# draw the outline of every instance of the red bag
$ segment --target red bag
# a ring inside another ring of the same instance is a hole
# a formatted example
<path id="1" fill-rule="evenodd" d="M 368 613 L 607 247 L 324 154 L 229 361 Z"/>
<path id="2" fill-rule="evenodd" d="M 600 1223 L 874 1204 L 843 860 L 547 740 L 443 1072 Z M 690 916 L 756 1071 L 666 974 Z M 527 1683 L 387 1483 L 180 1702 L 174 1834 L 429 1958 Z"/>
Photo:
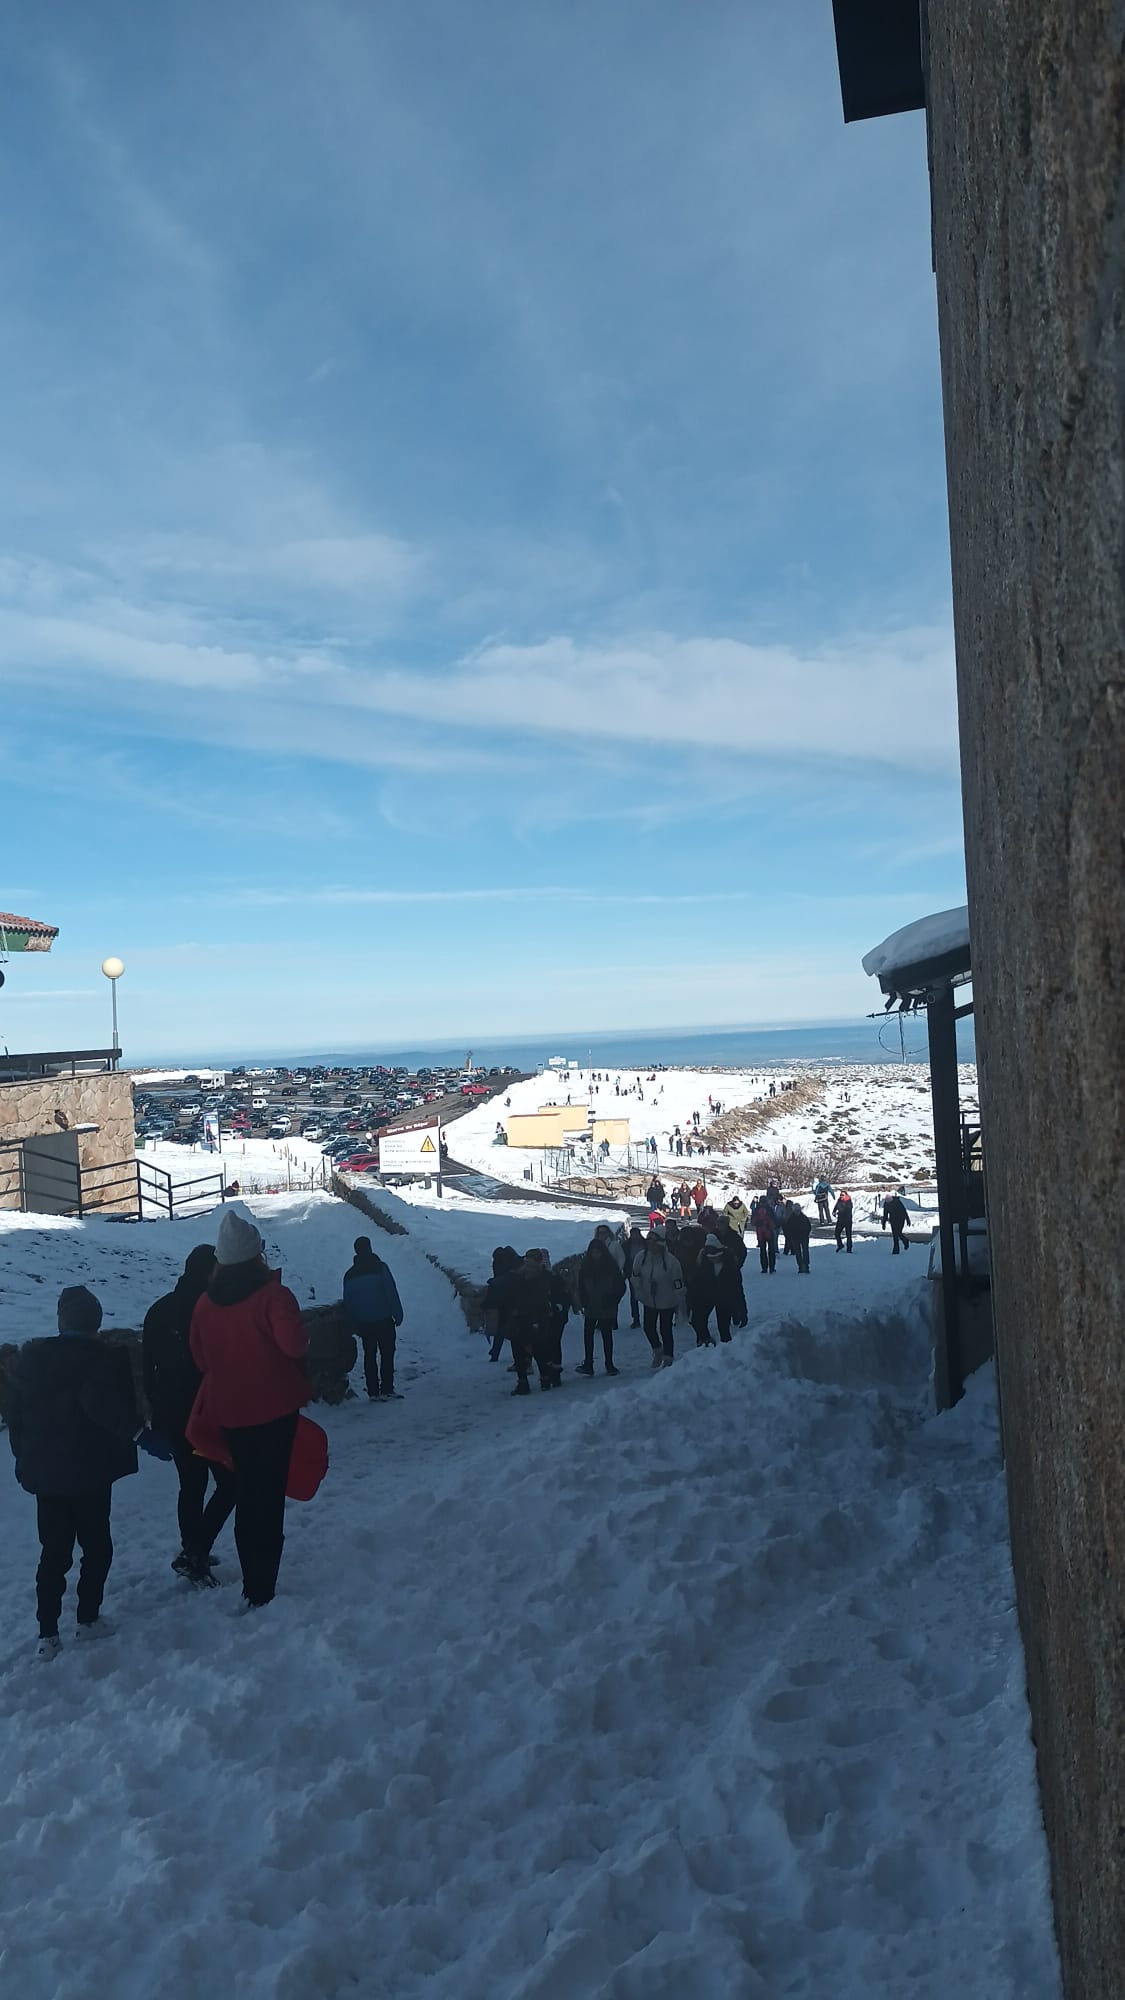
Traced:
<path id="1" fill-rule="evenodd" d="M 285 1494 L 289 1499 L 306 1501 L 314 1497 L 328 1469 L 329 1457 L 327 1436 L 322 1427 L 301 1413 L 298 1418 L 290 1460 Z"/>

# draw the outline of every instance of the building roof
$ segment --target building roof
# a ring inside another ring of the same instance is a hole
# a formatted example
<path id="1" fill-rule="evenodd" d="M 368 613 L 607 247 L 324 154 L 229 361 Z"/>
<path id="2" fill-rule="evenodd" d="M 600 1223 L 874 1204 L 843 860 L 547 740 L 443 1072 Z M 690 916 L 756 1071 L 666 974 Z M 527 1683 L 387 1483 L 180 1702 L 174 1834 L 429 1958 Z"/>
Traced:
<path id="1" fill-rule="evenodd" d="M 894 998 L 922 1002 L 934 987 L 959 983 L 971 975 L 971 957 L 967 905 L 921 918 L 898 930 L 862 958 L 863 971 L 878 979 L 882 991 Z"/>
<path id="2" fill-rule="evenodd" d="M 846 122 L 924 108 L 925 92 L 919 0 L 833 0 L 833 7 L 844 117 Z"/>
<path id="3" fill-rule="evenodd" d="M 0 912 L 0 946 L 9 951 L 48 951 L 58 934 L 58 928 L 44 923 L 8 912 Z"/>

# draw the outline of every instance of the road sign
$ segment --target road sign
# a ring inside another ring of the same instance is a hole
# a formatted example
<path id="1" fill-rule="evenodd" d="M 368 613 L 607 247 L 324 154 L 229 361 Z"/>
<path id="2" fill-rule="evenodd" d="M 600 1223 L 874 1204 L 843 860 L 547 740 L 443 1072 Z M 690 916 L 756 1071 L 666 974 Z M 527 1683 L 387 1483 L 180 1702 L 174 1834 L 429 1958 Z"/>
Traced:
<path id="1" fill-rule="evenodd" d="M 383 1132 L 379 1137 L 379 1157 L 380 1171 L 384 1173 L 423 1174 L 435 1172 L 439 1167 L 441 1138 L 439 1123 L 431 1122 Z"/>

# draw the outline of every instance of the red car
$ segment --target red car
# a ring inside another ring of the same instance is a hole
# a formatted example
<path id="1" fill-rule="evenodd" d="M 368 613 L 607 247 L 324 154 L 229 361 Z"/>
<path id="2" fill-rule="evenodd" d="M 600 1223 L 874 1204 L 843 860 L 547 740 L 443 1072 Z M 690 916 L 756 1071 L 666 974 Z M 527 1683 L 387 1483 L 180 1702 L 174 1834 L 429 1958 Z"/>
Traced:
<path id="1" fill-rule="evenodd" d="M 379 1168 L 378 1154 L 370 1152 L 360 1152 L 344 1158 L 338 1162 L 339 1171 L 354 1172 L 361 1172 Z"/>

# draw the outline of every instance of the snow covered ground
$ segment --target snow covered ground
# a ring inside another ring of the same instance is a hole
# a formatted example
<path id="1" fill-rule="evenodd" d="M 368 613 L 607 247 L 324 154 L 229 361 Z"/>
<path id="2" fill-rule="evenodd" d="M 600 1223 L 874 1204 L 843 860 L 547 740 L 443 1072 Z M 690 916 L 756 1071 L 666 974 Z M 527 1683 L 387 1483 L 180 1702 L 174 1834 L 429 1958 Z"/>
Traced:
<path id="1" fill-rule="evenodd" d="M 331 1170 L 318 1144 L 296 1137 L 274 1140 L 263 1138 L 240 1139 L 231 1133 L 224 1133 L 220 1153 L 212 1153 L 199 1146 L 149 1140 L 137 1151 L 140 1158 L 169 1174 L 177 1185 L 222 1173 L 228 1183 L 235 1182 L 248 1194 L 321 1188 L 327 1184 Z M 357 1138 L 357 1146 L 367 1143 Z"/>
<path id="2" fill-rule="evenodd" d="M 729 1348 L 689 1352 L 678 1328 L 676 1366 L 652 1375 L 642 1334 L 620 1332 L 618 1380 L 566 1377 L 563 1394 L 512 1401 L 504 1364 L 491 1365 L 427 1252 L 483 1271 L 492 1242 L 577 1247 L 591 1225 L 575 1215 L 458 1203 L 438 1211 L 379 1195 L 411 1233 L 379 1239 L 403 1292 L 402 1403 L 323 1410 L 333 1464 L 315 1502 L 289 1508 L 279 1599 L 264 1613 L 241 1617 L 230 1529 L 218 1545 L 227 1587 L 197 1596 L 167 1568 L 176 1544 L 173 1470 L 149 1461 L 114 1493 L 116 1557 L 105 1607 L 117 1630 L 44 1666 L 33 1660 L 34 1505 L 9 1477 L 0 1487 L 0 1990 L 32 2000 L 190 2000 L 209 1986 L 255 2000 L 829 2000 L 1058 2000 L 1059 1985 L 1008 1549 L 992 1377 L 980 1375 L 958 1411 L 929 1420 L 922 1251 L 893 1260 L 887 1242 L 814 1247 L 811 1276 L 747 1274 L 751 1326 Z M 51 1221 L 0 1215 L 0 1339 L 49 1331 L 60 1285 L 90 1282 L 114 1323 L 136 1325 L 207 1224 Z M 271 1256 L 305 1301 L 334 1298 L 360 1224 L 354 1209 L 318 1195 L 255 1200 Z"/>
<path id="3" fill-rule="evenodd" d="M 687 1158 L 674 1155 L 667 1142 L 678 1124 L 684 1137 L 692 1132 L 692 1113 L 699 1112 L 702 1129 L 710 1121 L 709 1096 L 726 1110 L 766 1101 L 771 1081 L 808 1076 L 809 1069 L 743 1072 L 667 1071 L 650 1081 L 645 1072 L 610 1070 L 607 1082 L 592 1084 L 590 1071 L 573 1071 L 566 1083 L 548 1073 L 516 1084 L 501 1097 L 479 1107 L 447 1129 L 450 1151 L 462 1163 L 520 1186 L 529 1167 L 538 1185 L 544 1164 L 544 1151 L 495 1145 L 496 1125 L 511 1112 L 529 1112 L 550 1101 L 592 1106 L 598 1116 L 629 1117 L 633 1145 L 656 1138 L 658 1164 L 666 1184 L 701 1170 L 717 1190 L 762 1188 L 754 1163 L 764 1152 L 816 1148 L 830 1138 L 849 1142 L 856 1156 L 849 1182 L 854 1188 L 933 1175 L 934 1155 L 929 1070 L 926 1064 L 836 1065 L 825 1071 L 824 1095 L 816 1102 L 786 1110 L 782 1101 L 771 1123 L 745 1143 Z M 963 1064 L 960 1071 L 962 1110 L 969 1116 L 977 1112 L 976 1066 Z M 639 1082 L 643 1101 L 633 1093 Z"/>

